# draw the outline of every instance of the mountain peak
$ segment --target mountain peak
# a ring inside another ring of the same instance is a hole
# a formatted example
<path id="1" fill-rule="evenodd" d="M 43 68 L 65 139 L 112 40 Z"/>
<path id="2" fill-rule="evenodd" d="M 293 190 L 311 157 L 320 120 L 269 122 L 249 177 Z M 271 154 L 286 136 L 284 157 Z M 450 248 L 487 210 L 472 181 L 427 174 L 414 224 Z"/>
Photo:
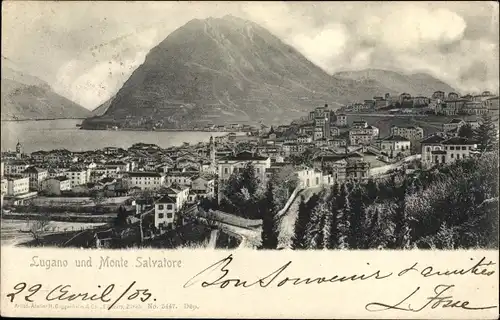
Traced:
<path id="1" fill-rule="evenodd" d="M 295 119 L 317 106 L 327 103 L 333 106 L 339 106 L 355 101 L 372 98 L 387 93 L 409 92 L 410 87 L 403 90 L 391 90 L 395 87 L 400 89 L 398 77 L 406 77 L 404 81 L 417 82 L 422 87 L 420 83 L 400 74 L 383 75 L 392 79 L 386 84 L 375 81 L 357 81 L 350 73 L 344 77 L 333 77 L 311 62 L 295 49 L 264 28 L 253 22 L 231 15 L 192 20 L 170 34 L 148 53 L 144 63 L 136 69 L 116 95 L 109 102 L 109 106 L 104 114 L 84 122 L 84 127 L 100 128 L 109 125 L 137 127 L 176 128 L 188 128 L 205 123 L 221 124 L 231 121 L 256 123 L 263 119 L 272 122 L 281 122 L 287 119 Z"/>

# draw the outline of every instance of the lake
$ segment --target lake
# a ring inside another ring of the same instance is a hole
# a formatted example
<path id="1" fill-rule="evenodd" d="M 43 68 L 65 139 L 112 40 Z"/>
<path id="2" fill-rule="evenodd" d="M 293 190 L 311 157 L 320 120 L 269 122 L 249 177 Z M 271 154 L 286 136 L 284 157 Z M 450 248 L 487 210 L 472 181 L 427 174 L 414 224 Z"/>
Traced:
<path id="1" fill-rule="evenodd" d="M 81 130 L 77 125 L 83 120 L 71 119 L 61 119 L 57 120 L 23 121 L 1 121 L 1 151 L 15 150 L 15 147 L 18 141 L 23 145 L 23 152 L 29 153 L 40 150 L 66 149 L 72 151 L 81 151 L 99 149 L 110 146 L 116 147 L 127 148 L 136 143 L 148 143 L 155 144 L 163 148 L 182 145 L 183 142 L 195 143 L 202 142 L 208 142 L 211 136 L 219 136 L 227 134 L 223 132 L 209 132 L 175 131 L 162 132 L 154 131 L 132 131 L 90 130 Z"/>

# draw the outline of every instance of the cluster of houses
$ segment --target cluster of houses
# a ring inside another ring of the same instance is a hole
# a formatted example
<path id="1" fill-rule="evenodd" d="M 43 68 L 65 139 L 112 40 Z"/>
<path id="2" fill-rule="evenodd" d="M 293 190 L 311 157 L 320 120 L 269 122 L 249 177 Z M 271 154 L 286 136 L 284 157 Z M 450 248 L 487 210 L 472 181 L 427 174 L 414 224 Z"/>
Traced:
<path id="1" fill-rule="evenodd" d="M 379 96 L 372 99 L 364 100 L 364 102 L 358 102 L 350 104 L 342 108 L 342 111 L 346 113 L 357 113 L 372 112 L 383 109 L 388 109 L 389 112 L 395 112 L 412 113 L 417 112 L 422 113 L 427 112 L 431 112 L 437 115 L 445 115 L 449 116 L 460 115 L 479 115 L 499 110 L 499 96 L 493 94 L 489 91 L 485 91 L 477 95 L 473 95 L 469 94 L 461 96 L 457 93 L 453 92 L 446 93 L 442 91 L 435 91 L 430 98 L 421 95 L 413 96 L 408 93 L 402 93 L 398 96 L 393 97 L 387 92 L 384 97 Z"/>
<path id="2" fill-rule="evenodd" d="M 313 110 L 305 117 L 290 124 L 257 130 L 244 134 L 231 133 L 210 139 L 209 143 L 188 144 L 178 147 L 162 148 L 153 144 L 136 143 L 128 149 L 109 147 L 99 150 L 76 152 L 65 150 L 37 151 L 27 155 L 22 152 L 22 145 L 18 142 L 15 152 L 2 152 L 1 172 L 2 188 L 2 206 L 5 201 L 16 206 L 39 195 L 52 196 L 90 196 L 96 194 L 112 197 L 138 194 L 143 195 L 135 200 L 136 215 L 154 214 L 154 227 L 163 230 L 172 228 L 182 212 L 196 204 L 202 199 L 217 199 L 224 185 L 233 173 L 238 173 L 249 164 L 253 165 L 257 177 L 264 182 L 273 173 L 287 165 L 293 167 L 302 188 L 313 188 L 351 180 L 364 180 L 370 177 L 372 168 L 393 163 L 411 155 L 421 154 L 421 161 L 424 166 L 451 162 L 477 154 L 475 142 L 458 137 L 459 128 L 468 123 L 460 119 L 454 119 L 443 125 L 443 132 L 430 136 L 424 135 L 424 130 L 417 126 L 392 126 L 388 136 L 381 139 L 379 129 L 363 121 L 350 121 L 345 113 L 331 110 L 325 105 Z M 376 107 L 391 97 L 387 95 L 382 99 L 374 99 Z M 442 95 L 437 91 L 432 99 L 442 99 Z M 152 197 L 144 198 L 144 192 L 150 193 Z M 473 127 L 477 126 L 477 122 L 468 122 Z M 415 99 L 405 94 L 404 99 Z"/>

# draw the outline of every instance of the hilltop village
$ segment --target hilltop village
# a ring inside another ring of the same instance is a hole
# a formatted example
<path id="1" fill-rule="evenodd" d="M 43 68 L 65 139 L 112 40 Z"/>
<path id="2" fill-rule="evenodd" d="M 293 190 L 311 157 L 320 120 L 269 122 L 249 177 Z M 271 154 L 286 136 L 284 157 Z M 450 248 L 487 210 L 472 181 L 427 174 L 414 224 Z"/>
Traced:
<path id="1" fill-rule="evenodd" d="M 350 104 L 334 111 L 326 103 L 289 124 L 256 127 L 236 124 L 225 127 L 208 126 L 198 129 L 206 131 L 234 131 L 223 136 L 211 137 L 208 143 L 162 148 L 156 145 L 140 143 L 126 149 L 114 147 L 80 152 L 65 150 L 38 151 L 24 154 L 21 136 L 15 151 L 1 153 L 2 216 L 13 219 L 35 219 L 41 215 L 55 221 L 89 221 L 110 222 L 120 218 L 121 225 L 139 225 L 140 240 L 170 235 L 193 219 L 203 220 L 208 225 L 211 219 L 227 226 L 228 232 L 241 236 L 241 223 L 250 223 L 256 217 L 246 216 L 244 222 L 234 220 L 238 216 L 219 206 L 224 200 L 228 184 L 234 183 L 236 176 L 250 166 L 257 181 L 263 184 L 286 171 L 287 178 L 281 182 L 296 181 L 292 188 L 287 188 L 281 209 L 284 215 L 300 189 L 317 191 L 347 181 L 363 183 L 369 180 L 386 178 L 396 171 L 410 172 L 435 166 L 451 164 L 458 160 L 478 156 L 486 147 L 474 133 L 483 125 L 490 125 L 493 118 L 498 117 L 499 99 L 488 91 L 475 96 L 437 91 L 430 97 L 412 96 L 404 93 L 395 98 L 388 95 Z M 105 246 L 119 235 L 112 227 L 106 231 L 95 231 L 92 236 L 91 246 Z"/>

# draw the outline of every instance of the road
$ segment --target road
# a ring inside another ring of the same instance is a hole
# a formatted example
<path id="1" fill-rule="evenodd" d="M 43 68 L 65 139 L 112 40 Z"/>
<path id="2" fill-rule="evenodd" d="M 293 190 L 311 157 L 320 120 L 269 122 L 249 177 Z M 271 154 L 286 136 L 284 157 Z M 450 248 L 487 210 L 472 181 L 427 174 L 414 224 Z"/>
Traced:
<path id="1" fill-rule="evenodd" d="M 314 187 L 305 189 L 299 192 L 286 212 L 284 212 L 279 220 L 278 248 L 279 249 L 290 249 L 292 246 L 292 241 L 295 230 L 295 222 L 298 216 L 298 210 L 302 197 L 307 201 L 315 194 L 320 192 L 324 187 Z"/>

